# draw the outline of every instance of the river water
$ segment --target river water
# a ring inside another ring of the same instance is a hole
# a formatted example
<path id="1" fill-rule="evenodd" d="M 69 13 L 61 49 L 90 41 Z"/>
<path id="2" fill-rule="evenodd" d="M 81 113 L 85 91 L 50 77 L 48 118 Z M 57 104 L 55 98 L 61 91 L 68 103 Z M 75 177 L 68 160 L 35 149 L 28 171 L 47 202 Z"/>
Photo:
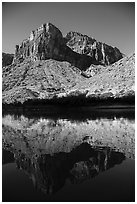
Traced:
<path id="1" fill-rule="evenodd" d="M 68 108 L 48 106 L 41 109 L 35 108 L 8 110 L 3 112 L 2 128 L 3 132 L 2 179 L 2 200 L 9 202 L 19 202 L 32 201 L 30 202 L 50 201 L 54 202 L 59 201 L 69 202 L 74 201 L 103 202 L 107 201 L 112 202 L 130 202 L 135 200 L 135 116 L 134 109 L 130 108 L 108 109 L 95 109 L 88 107 Z"/>

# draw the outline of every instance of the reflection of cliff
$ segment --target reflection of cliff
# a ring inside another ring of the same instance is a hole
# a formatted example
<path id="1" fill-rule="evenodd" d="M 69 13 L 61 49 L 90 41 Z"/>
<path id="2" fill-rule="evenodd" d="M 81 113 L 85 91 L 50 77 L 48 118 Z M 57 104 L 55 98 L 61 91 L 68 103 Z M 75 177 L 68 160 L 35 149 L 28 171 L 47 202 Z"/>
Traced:
<path id="1" fill-rule="evenodd" d="M 27 154 L 24 154 L 15 150 L 13 150 L 15 161 L 18 168 L 24 170 L 31 178 L 35 187 L 43 191 L 44 193 L 49 194 L 55 193 L 57 191 L 65 185 L 66 180 L 73 184 L 74 183 L 78 183 L 96 176 L 101 172 L 106 170 L 112 167 L 117 164 L 120 164 L 125 158 L 124 154 L 116 152 L 111 149 L 107 147 L 97 148 L 93 148 L 87 143 L 83 143 L 74 149 L 69 153 L 60 152 L 52 156 L 48 154 L 42 154 L 39 156 L 35 155 L 33 158 L 29 158 Z"/>
<path id="2" fill-rule="evenodd" d="M 7 115 L 3 117 L 3 144 L 19 151 L 26 154 L 31 158 L 34 154 L 40 155 L 43 154 L 52 154 L 60 152 L 70 152 L 74 148 L 84 142 L 88 142 L 90 144 L 95 147 L 109 146 L 117 151 L 124 153 L 128 158 L 134 158 L 135 136 L 135 127 L 134 120 L 129 120 L 125 118 L 121 118 L 107 119 L 106 118 L 90 120 L 80 121 L 73 121 L 65 119 L 59 119 L 35 118 L 37 117 L 29 118 L 23 116 L 17 117 L 19 116 Z"/>

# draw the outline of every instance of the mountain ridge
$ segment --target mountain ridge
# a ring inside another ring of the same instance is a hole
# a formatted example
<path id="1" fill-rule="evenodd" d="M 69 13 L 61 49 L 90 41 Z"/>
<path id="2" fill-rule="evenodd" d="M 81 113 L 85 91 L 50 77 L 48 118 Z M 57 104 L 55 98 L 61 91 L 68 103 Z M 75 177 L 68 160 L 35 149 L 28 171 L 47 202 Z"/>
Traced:
<path id="1" fill-rule="evenodd" d="M 120 51 L 114 49 L 110 46 L 106 46 L 109 51 L 105 54 L 105 49 L 100 46 L 104 45 L 98 44 L 96 40 L 86 36 L 86 41 L 82 34 L 80 34 L 80 40 L 75 32 L 67 36 L 66 42 L 60 30 L 50 23 L 42 24 L 42 26 L 34 31 L 32 31 L 29 38 L 16 47 L 13 63 L 7 67 L 3 67 L 3 104 L 13 104 L 40 103 L 50 102 L 80 104 L 84 104 L 86 100 L 90 104 L 97 103 L 100 101 L 104 101 L 108 100 L 108 102 L 122 101 L 134 102 L 135 93 L 134 86 L 134 81 L 135 75 L 134 71 L 135 63 L 135 54 L 129 57 L 123 57 L 121 52 L 119 57 L 115 55 L 115 51 L 119 53 Z M 90 48 L 88 54 L 83 53 L 83 45 L 85 49 Z M 100 49 L 104 49 L 104 56 L 102 56 Z M 105 58 L 104 65 L 101 61 Z M 106 60 L 110 62 L 107 66 Z M 97 46 L 94 45 L 95 42 Z"/>

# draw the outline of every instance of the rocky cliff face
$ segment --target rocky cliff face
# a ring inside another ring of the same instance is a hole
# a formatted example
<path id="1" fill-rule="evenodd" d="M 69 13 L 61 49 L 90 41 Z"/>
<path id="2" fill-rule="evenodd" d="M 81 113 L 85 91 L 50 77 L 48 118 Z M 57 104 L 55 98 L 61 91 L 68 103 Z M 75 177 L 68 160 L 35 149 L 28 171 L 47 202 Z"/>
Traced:
<path id="1" fill-rule="evenodd" d="M 64 39 L 60 30 L 50 23 L 46 23 L 48 24 L 42 24 L 42 26 L 37 29 L 36 30 L 31 32 L 29 38 L 23 41 L 20 45 L 16 45 L 14 60 L 14 63 L 22 62 L 23 60 L 27 58 L 31 58 L 33 60 L 40 60 L 53 59 L 61 61 L 67 61 L 71 63 L 73 65 L 83 70 L 90 66 L 92 64 L 101 64 L 106 65 L 111 64 L 117 61 L 123 57 L 121 52 L 116 48 L 112 48 L 112 47 L 102 43 L 96 41 L 96 40 L 84 35 L 75 32 L 71 32 L 67 34 L 67 35 Z"/>
<path id="2" fill-rule="evenodd" d="M 58 55 L 59 59 L 61 57 L 59 51 L 59 46 L 61 47 L 64 43 L 62 40 L 63 37 L 61 32 L 56 27 L 49 23 L 45 24 L 44 24 L 40 27 L 34 31 L 31 32 L 29 38 L 24 40 L 23 41 L 20 45 L 16 45 L 14 61 L 19 60 L 21 61 L 28 57 L 32 58 L 34 61 L 37 60 L 45 60 L 47 59 L 56 57 Z"/>
<path id="3" fill-rule="evenodd" d="M 16 45 L 14 59 L 14 64 L 22 63 L 25 59 L 29 59 L 33 61 L 41 60 L 54 59 L 60 61 L 65 61 L 69 62 L 73 65 L 81 69 L 85 69 L 90 66 L 92 62 L 92 58 L 88 56 L 84 55 L 81 55 L 73 51 L 67 46 L 60 30 L 50 23 L 46 23 L 48 24 L 43 24 L 41 27 L 34 31 L 32 31 L 28 39 L 24 40 L 20 45 Z"/>

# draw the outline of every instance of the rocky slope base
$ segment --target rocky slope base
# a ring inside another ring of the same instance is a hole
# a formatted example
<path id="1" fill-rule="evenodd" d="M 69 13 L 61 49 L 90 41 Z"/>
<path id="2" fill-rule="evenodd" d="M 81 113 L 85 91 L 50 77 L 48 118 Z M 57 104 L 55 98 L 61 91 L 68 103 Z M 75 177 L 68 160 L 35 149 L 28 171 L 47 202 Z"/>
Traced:
<path id="1" fill-rule="evenodd" d="M 44 103 L 49 100 L 55 102 L 64 103 L 68 103 L 70 102 L 74 104 L 76 103 L 83 104 L 86 100 L 90 105 L 93 102 L 97 103 L 97 101 L 106 100 L 110 101 L 117 100 L 126 100 L 134 103 L 135 91 L 134 87 L 135 81 L 135 54 L 131 55 L 133 56 L 123 58 L 117 62 L 112 65 L 106 67 L 99 65 L 100 66 L 91 65 L 86 71 L 82 71 L 74 66 L 67 62 L 62 62 L 51 59 L 49 60 L 41 60 L 33 61 L 29 58 L 18 64 L 13 64 L 9 66 L 3 68 L 3 104 L 15 104 L 19 103 L 24 104 L 29 102 Z"/>

